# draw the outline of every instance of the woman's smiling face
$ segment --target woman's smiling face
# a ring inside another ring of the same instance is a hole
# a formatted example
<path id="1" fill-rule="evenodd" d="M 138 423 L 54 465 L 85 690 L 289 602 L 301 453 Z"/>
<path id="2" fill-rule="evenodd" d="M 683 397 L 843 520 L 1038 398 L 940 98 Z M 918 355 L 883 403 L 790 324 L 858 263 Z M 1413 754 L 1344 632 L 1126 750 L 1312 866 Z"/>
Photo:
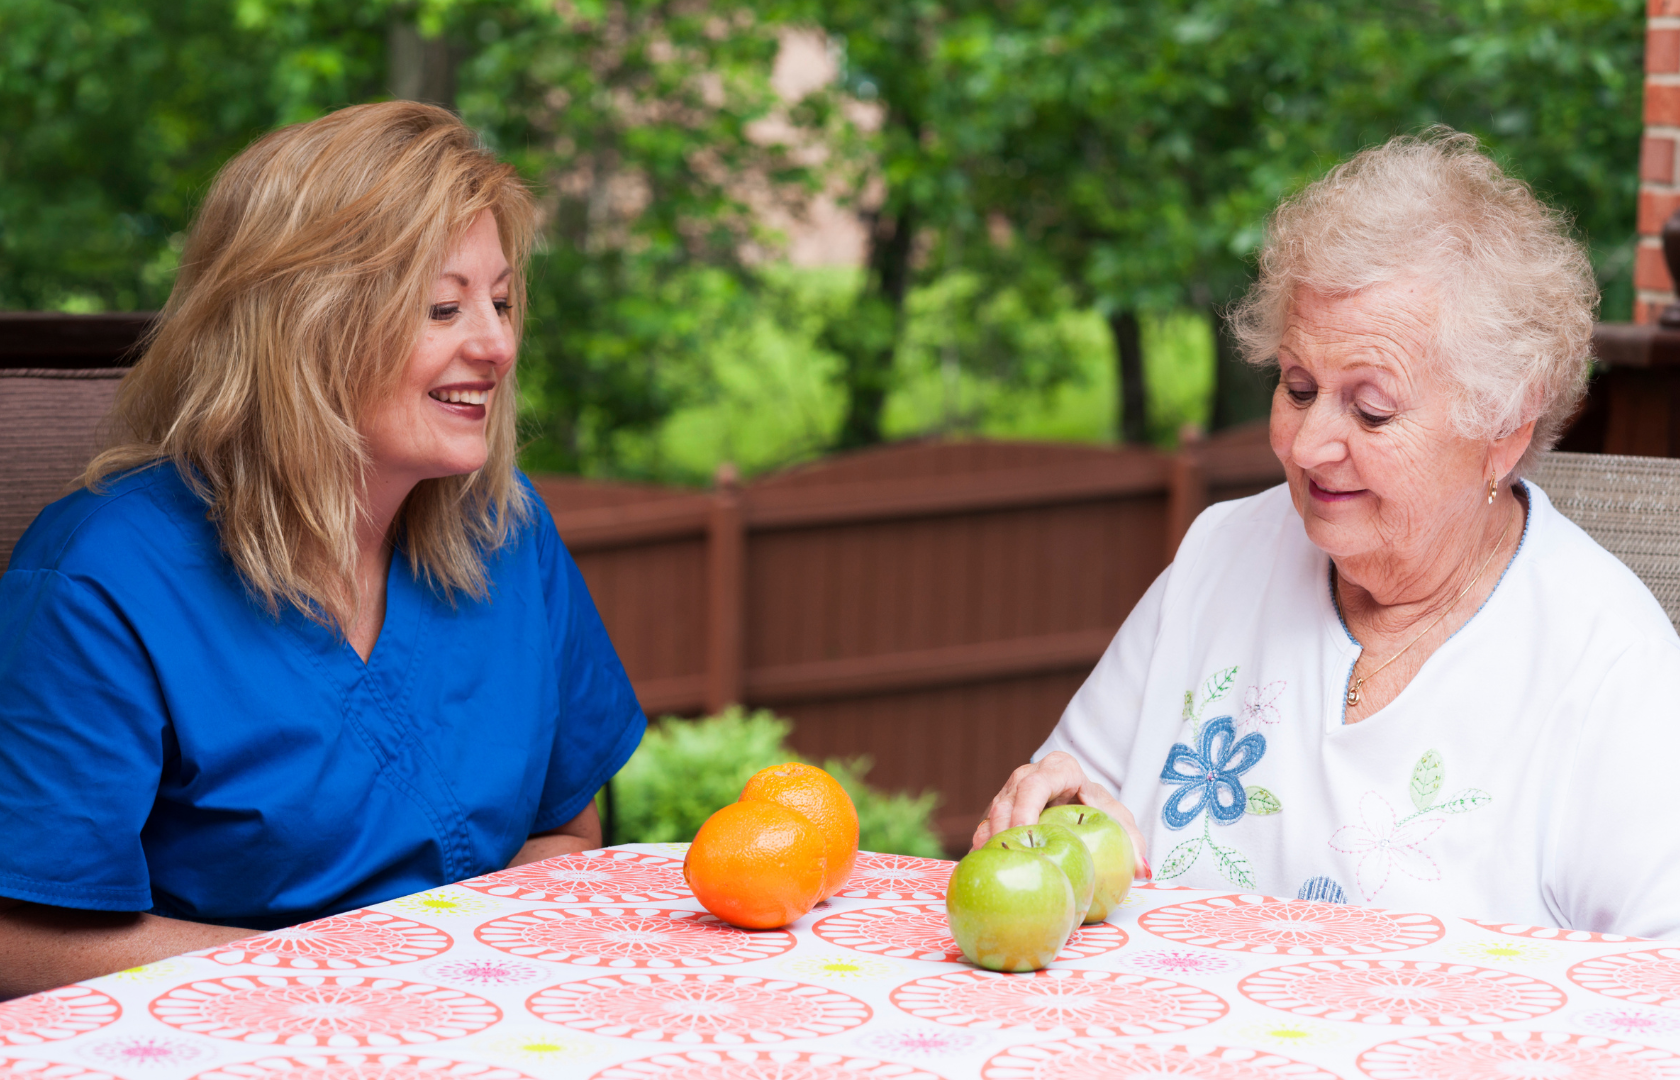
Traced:
<path id="1" fill-rule="evenodd" d="M 509 301 L 512 274 L 502 250 L 495 217 L 488 211 L 481 213 L 449 257 L 433 288 L 426 326 L 407 363 L 406 371 L 394 395 L 368 412 L 361 430 L 378 482 L 408 488 L 422 480 L 468 473 L 483 467 L 488 457 L 487 420 L 489 407 L 515 362 L 515 339 Z"/>
<path id="2" fill-rule="evenodd" d="M 1269 421 L 1271 446 L 1286 469 L 1293 502 L 1313 543 L 1338 560 L 1368 556 L 1405 561 L 1447 541 L 1442 532 L 1465 520 L 1485 498 L 1490 474 L 1490 445 L 1460 435 L 1451 422 L 1452 395 L 1426 359 L 1436 305 L 1429 287 L 1404 280 L 1337 297 L 1305 290 L 1296 292 L 1279 350 L 1280 376 Z"/>

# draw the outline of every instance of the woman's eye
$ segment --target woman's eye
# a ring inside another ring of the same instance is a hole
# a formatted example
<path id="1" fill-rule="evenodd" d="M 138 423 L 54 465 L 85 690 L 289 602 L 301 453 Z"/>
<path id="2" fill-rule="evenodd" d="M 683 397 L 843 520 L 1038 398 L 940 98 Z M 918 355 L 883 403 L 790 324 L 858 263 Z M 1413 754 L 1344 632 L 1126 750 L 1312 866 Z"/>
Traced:
<path id="1" fill-rule="evenodd" d="M 1391 414 L 1377 414 L 1370 412 L 1365 409 L 1356 407 L 1355 411 L 1361 421 L 1365 426 L 1374 428 L 1382 426 L 1394 418 Z"/>
<path id="2" fill-rule="evenodd" d="M 1316 390 L 1309 388 L 1305 389 L 1293 388 L 1287 388 L 1286 391 L 1291 400 L 1298 405 L 1305 405 L 1310 403 L 1316 396 Z"/>
<path id="3" fill-rule="evenodd" d="M 493 301 L 493 305 L 499 316 L 506 317 L 511 313 L 511 303 L 509 299 L 504 298 Z"/>
<path id="4" fill-rule="evenodd" d="M 459 304 L 445 304 L 433 305 L 429 310 L 429 318 L 434 321 L 447 321 L 459 313 Z"/>

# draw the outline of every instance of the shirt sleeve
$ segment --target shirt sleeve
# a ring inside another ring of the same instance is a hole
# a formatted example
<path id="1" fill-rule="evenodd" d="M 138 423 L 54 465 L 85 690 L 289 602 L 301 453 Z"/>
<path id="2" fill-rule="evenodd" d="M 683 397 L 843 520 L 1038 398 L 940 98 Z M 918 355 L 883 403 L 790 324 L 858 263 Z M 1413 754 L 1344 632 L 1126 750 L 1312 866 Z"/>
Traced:
<path id="1" fill-rule="evenodd" d="M 1031 759 L 1036 762 L 1055 750 L 1065 751 L 1078 760 L 1087 775 L 1121 798 L 1121 784 L 1141 719 L 1143 691 L 1160 629 L 1165 594 L 1172 569 L 1171 565 L 1158 576 L 1133 609 L 1087 679 L 1073 697 L 1052 733 Z"/>
<path id="2" fill-rule="evenodd" d="M 560 696 L 560 712 L 549 770 L 532 833 L 559 827 L 576 817 L 631 756 L 641 740 L 647 722 L 631 684 L 575 562 L 560 541 L 551 517 L 539 502 L 536 523 Z"/>
<path id="3" fill-rule="evenodd" d="M 1668 642 L 1657 641 L 1630 649 L 1608 671 L 1584 721 L 1561 792 L 1555 802 L 1542 874 L 1542 894 L 1561 927 L 1651 938 L 1680 938 L 1680 833 L 1670 812 L 1674 810 L 1676 762 L 1680 762 L 1680 722 L 1676 721 L 1675 703 L 1680 700 L 1680 648 Z"/>
<path id="4" fill-rule="evenodd" d="M 166 710 L 149 656 L 116 603 L 96 588 L 52 569 L 14 570 L 0 578 L 0 838 L 0 895 L 49 905 L 96 910 L 139 911 L 152 908 L 150 877 L 140 837 L 156 798 L 171 735 Z"/>

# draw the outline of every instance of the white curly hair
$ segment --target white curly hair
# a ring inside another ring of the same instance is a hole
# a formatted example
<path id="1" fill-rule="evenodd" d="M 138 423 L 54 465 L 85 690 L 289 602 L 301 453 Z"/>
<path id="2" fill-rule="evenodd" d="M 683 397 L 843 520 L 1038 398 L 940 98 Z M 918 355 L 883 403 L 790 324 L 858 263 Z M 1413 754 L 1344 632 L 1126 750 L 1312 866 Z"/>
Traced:
<path id="1" fill-rule="evenodd" d="M 1438 127 L 1361 152 L 1279 205 L 1270 220 L 1256 282 L 1229 314 L 1230 329 L 1248 363 L 1273 365 L 1298 289 L 1343 296 L 1406 277 L 1432 283 L 1437 298 L 1428 357 L 1456 395 L 1451 414 L 1455 428 L 1469 439 L 1497 438 L 1535 420 L 1534 441 L 1510 477 L 1515 480 L 1539 453 L 1553 446 L 1579 405 L 1590 370 L 1592 331 L 1599 295 L 1590 261 L 1563 214 L 1543 204 L 1525 183 L 1506 175 L 1470 135 Z"/>

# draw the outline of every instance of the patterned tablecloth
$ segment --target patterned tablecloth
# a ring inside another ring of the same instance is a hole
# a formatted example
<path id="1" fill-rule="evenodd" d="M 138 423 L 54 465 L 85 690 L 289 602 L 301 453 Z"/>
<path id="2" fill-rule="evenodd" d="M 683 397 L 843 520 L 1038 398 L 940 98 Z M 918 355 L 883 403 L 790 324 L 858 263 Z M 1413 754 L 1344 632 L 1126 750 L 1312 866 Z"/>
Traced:
<path id="1" fill-rule="evenodd" d="M 682 882 L 680 845 L 633 845 L 538 863 L 0 1005 L 0 1080 L 518 1080 L 522 1077 L 660 1080 L 741 1077 L 763 1080 L 1150 1077 L 1430 1080 L 1507 1077 L 1680 1078 L 1680 947 L 1632 938 L 1473 922 L 1434 913 L 1390 911 L 1174 888 L 1138 888 L 1108 923 L 1081 929 L 1049 971 L 1003 976 L 964 965 L 946 927 L 941 901 L 952 863 L 863 853 L 848 889 L 786 931 L 741 932 L 705 915 Z"/>

